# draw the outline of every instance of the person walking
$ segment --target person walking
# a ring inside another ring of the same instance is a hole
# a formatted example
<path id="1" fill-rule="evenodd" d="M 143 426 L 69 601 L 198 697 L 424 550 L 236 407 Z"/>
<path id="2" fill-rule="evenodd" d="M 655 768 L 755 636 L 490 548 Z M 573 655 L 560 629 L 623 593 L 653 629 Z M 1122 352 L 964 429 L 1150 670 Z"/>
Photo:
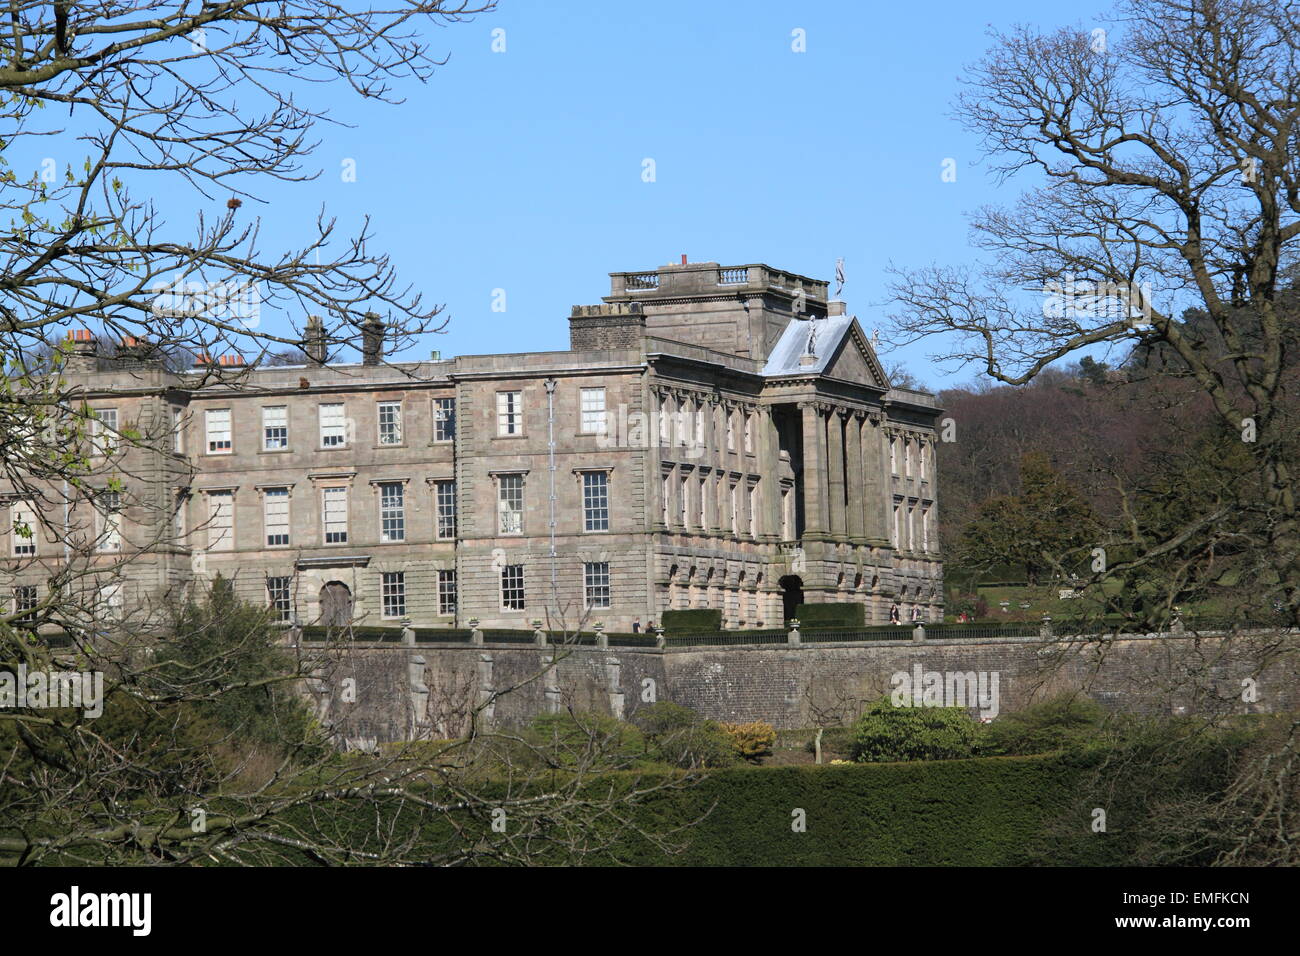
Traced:
<path id="1" fill-rule="evenodd" d="M 891 606 L 890 613 L 890 624 L 901 624 L 901 618 L 899 605 L 895 603 Z"/>

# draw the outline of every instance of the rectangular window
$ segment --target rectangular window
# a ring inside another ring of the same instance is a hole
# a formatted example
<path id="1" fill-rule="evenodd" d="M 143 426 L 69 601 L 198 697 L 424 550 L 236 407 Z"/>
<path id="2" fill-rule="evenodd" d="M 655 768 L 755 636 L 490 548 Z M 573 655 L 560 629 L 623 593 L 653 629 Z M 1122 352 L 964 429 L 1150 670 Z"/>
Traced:
<path id="1" fill-rule="evenodd" d="M 496 393 L 497 402 L 498 436 L 512 436 L 522 434 L 523 425 L 521 395 L 521 391 L 507 391 Z"/>
<path id="2" fill-rule="evenodd" d="M 233 491 L 215 491 L 208 494 L 209 518 L 207 526 L 208 532 L 208 549 L 214 551 L 230 551 L 233 547 Z"/>
<path id="3" fill-rule="evenodd" d="M 382 617 L 387 618 L 400 618 L 406 615 L 406 602 L 404 572 L 383 572 L 381 586 L 382 610 Z"/>
<path id="4" fill-rule="evenodd" d="M 689 527 L 689 478 L 683 475 L 680 480 L 680 493 L 678 513 L 679 523 L 682 527 Z"/>
<path id="5" fill-rule="evenodd" d="M 384 482 L 379 485 L 380 495 L 381 541 L 387 543 L 405 541 L 404 520 L 404 488 L 402 482 Z"/>
<path id="6" fill-rule="evenodd" d="M 328 544 L 348 543 L 348 514 L 347 487 L 330 487 L 322 490 L 324 542 Z"/>
<path id="7" fill-rule="evenodd" d="M 605 434 L 607 425 L 606 412 L 606 390 L 602 387 L 581 389 L 581 432 L 585 434 Z"/>
<path id="8" fill-rule="evenodd" d="M 170 417 L 172 433 L 172 447 L 174 452 L 178 454 L 184 453 L 184 410 L 179 406 L 170 406 Z"/>
<path id="9" fill-rule="evenodd" d="M 610 608 L 610 578 L 608 562 L 584 563 L 585 607 L 590 608 Z"/>
<path id="10" fill-rule="evenodd" d="M 17 616 L 16 624 L 31 623 L 34 619 L 34 612 L 39 602 L 37 587 L 33 585 L 19 585 L 14 588 L 14 611 Z"/>
<path id="11" fill-rule="evenodd" d="M 698 527 L 703 530 L 708 528 L 708 509 L 707 504 L 709 497 L 708 491 L 709 485 L 709 479 L 702 476 L 699 481 L 698 494 L 699 511 L 698 518 Z"/>
<path id="12" fill-rule="evenodd" d="M 262 408 L 262 414 L 264 450 L 272 451 L 288 449 L 287 406 L 271 406 Z"/>
<path id="13" fill-rule="evenodd" d="M 104 620 L 116 622 L 121 620 L 123 603 L 122 598 L 122 585 L 120 581 L 114 581 L 99 587 L 98 591 L 99 599 L 99 610 Z"/>
<path id="14" fill-rule="evenodd" d="M 437 540 L 453 540 L 457 534 L 456 485 L 454 480 L 435 481 L 436 533 Z"/>
<path id="15" fill-rule="evenodd" d="M 498 496 L 499 534 L 522 534 L 524 475 L 514 475 L 501 475 L 498 479 Z"/>
<path id="16" fill-rule="evenodd" d="M 37 544 L 37 525 L 34 508 L 28 503 L 19 501 L 12 504 L 10 509 L 11 521 L 12 552 L 14 556 L 28 556 L 36 554 Z"/>
<path id="17" fill-rule="evenodd" d="M 588 532 L 597 531 L 608 531 L 609 524 L 608 473 L 602 472 L 586 472 L 582 474 L 583 486 L 584 530 Z"/>
<path id="18" fill-rule="evenodd" d="M 891 437 L 889 443 L 890 464 L 891 474 L 898 475 L 897 454 L 897 438 Z"/>
<path id="19" fill-rule="evenodd" d="M 289 488 L 265 488 L 264 495 L 264 521 L 267 547 L 288 546 L 290 543 Z"/>
<path id="20" fill-rule="evenodd" d="M 175 495 L 174 529 L 177 545 L 181 547 L 187 547 L 187 511 L 189 496 L 186 489 L 178 489 Z"/>
<path id="21" fill-rule="evenodd" d="M 266 581 L 268 604 L 273 620 L 280 622 L 289 622 L 292 618 L 291 578 L 287 576 L 267 576 Z"/>
<path id="22" fill-rule="evenodd" d="M 101 494 L 96 503 L 98 525 L 97 534 L 97 550 L 105 552 L 116 552 L 121 550 L 120 516 L 121 503 L 120 492 L 108 491 Z"/>
<path id="23" fill-rule="evenodd" d="M 912 473 L 911 462 L 911 442 L 910 438 L 903 438 L 904 460 L 904 475 L 910 477 Z"/>
<path id="24" fill-rule="evenodd" d="M 671 478 L 670 474 L 663 474 L 661 480 L 662 512 L 662 520 L 665 527 L 669 526 L 670 520 Z"/>
<path id="25" fill-rule="evenodd" d="M 341 403 L 332 403 L 319 405 L 320 447 L 326 448 L 344 447 L 346 441 L 345 405 Z"/>
<path id="26" fill-rule="evenodd" d="M 456 426 L 455 398 L 435 398 L 433 402 L 434 418 L 434 442 L 449 442 L 455 440 Z"/>
<path id="27" fill-rule="evenodd" d="M 377 408 L 378 413 L 379 445 L 402 445 L 402 424 L 401 401 L 379 402 Z"/>
<path id="28" fill-rule="evenodd" d="M 208 454 L 230 454 L 232 449 L 231 409 L 226 408 L 206 410 L 205 416 L 207 443 Z"/>
<path id="29" fill-rule="evenodd" d="M 725 424 L 726 432 L 726 446 L 727 450 L 731 451 L 735 450 L 735 412 L 728 410 L 724 412 L 726 420 Z"/>
<path id="30" fill-rule="evenodd" d="M 781 497 L 782 540 L 789 541 L 793 539 L 793 497 L 791 489 L 782 487 Z"/>
<path id="31" fill-rule="evenodd" d="M 507 565 L 502 567 L 501 574 L 501 606 L 503 610 L 525 610 L 524 565 Z"/>
<path id="32" fill-rule="evenodd" d="M 453 570 L 438 570 L 438 602 L 439 614 L 452 615 L 457 614 L 457 572 Z"/>
<path id="33" fill-rule="evenodd" d="M 739 537 L 740 533 L 740 518 L 739 485 L 733 482 L 729 487 L 729 495 L 731 528 L 733 536 Z"/>
<path id="34" fill-rule="evenodd" d="M 759 517 L 761 502 L 759 495 L 759 483 L 753 483 L 749 489 L 749 533 L 751 537 L 758 537 L 759 533 Z"/>
<path id="35" fill-rule="evenodd" d="M 696 448 L 705 448 L 705 408 L 703 403 L 698 403 L 696 407 L 694 422 L 694 439 Z"/>
<path id="36" fill-rule="evenodd" d="M 92 453 L 97 456 L 103 456 L 111 454 L 117 447 L 118 412 L 116 408 L 101 408 L 92 410 L 92 418 L 90 422 L 90 429 L 92 441 Z"/>
<path id="37" fill-rule="evenodd" d="M 748 412 L 744 412 L 744 450 L 748 453 L 753 453 L 754 449 L 754 433 L 753 420 L 754 416 Z"/>
<path id="38" fill-rule="evenodd" d="M 661 446 L 671 446 L 672 442 L 672 412 L 669 405 L 669 400 L 666 398 L 661 400 L 659 414 L 659 434 Z"/>
<path id="39" fill-rule="evenodd" d="M 922 551 L 928 552 L 930 550 L 929 531 L 929 508 L 923 508 L 921 514 L 922 540 Z"/>

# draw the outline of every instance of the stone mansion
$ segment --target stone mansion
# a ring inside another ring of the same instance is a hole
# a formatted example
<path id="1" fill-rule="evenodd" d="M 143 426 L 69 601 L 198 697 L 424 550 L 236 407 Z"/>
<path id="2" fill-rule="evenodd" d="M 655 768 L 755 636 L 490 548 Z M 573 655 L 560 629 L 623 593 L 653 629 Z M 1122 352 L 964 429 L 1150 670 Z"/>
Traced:
<path id="1" fill-rule="evenodd" d="M 463 627 L 473 618 L 494 629 L 603 623 L 610 632 L 655 623 L 666 609 L 719 608 L 728 628 L 780 627 L 800 603 L 864 603 L 869 623 L 885 623 L 895 603 L 905 619 L 941 620 L 943 598 L 934 449 L 939 408 L 930 394 L 891 386 L 859 324 L 819 281 L 758 264 L 730 266 L 682 262 L 647 272 L 618 272 L 601 304 L 572 308 L 568 350 L 403 362 L 385 359 L 383 329 L 372 318 L 361 363 L 331 361 L 315 320 L 307 324 L 306 366 L 247 366 L 235 355 L 172 372 L 124 342 L 114 359 L 99 358 L 92 333 L 72 332 L 66 376 L 97 415 L 95 446 L 107 482 L 89 505 L 51 507 L 11 488 L 4 496 L 2 555 L 16 602 L 31 606 L 67 551 L 47 523 L 85 524 L 105 615 L 172 601 L 192 580 L 223 574 L 250 601 L 269 604 L 283 621 Z M 121 441 L 128 428 L 157 442 Z"/>

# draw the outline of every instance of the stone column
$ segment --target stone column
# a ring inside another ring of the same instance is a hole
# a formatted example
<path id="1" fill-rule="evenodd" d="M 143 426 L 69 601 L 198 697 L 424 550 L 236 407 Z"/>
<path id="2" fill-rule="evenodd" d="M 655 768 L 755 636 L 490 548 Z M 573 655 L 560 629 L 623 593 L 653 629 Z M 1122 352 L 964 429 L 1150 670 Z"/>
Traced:
<path id="1" fill-rule="evenodd" d="M 832 535 L 837 539 L 844 539 L 847 533 L 844 471 L 845 467 L 845 448 L 843 428 L 844 416 L 841 409 L 833 408 L 827 417 L 828 439 L 828 496 L 829 522 Z"/>
<path id="2" fill-rule="evenodd" d="M 760 406 L 757 425 L 760 437 L 759 453 L 760 457 L 759 473 L 770 477 L 763 479 L 760 496 L 764 511 L 761 523 L 764 539 L 780 540 L 782 525 L 780 483 L 780 446 L 771 406 Z"/>
<path id="3" fill-rule="evenodd" d="M 804 402 L 799 405 L 802 415 L 802 439 L 803 451 L 802 474 L 802 490 L 804 510 L 804 536 L 808 538 L 824 537 L 826 530 L 824 517 L 822 487 L 825 475 L 824 434 L 821 414 L 814 402 Z"/>
<path id="4" fill-rule="evenodd" d="M 864 443 L 865 466 L 869 484 L 865 502 L 867 534 L 871 537 L 887 541 L 890 537 L 893 497 L 892 477 L 889 472 L 889 466 L 886 430 L 880 417 L 869 418 L 868 433 L 870 440 Z"/>
<path id="5" fill-rule="evenodd" d="M 830 524 L 830 500 L 829 480 L 830 472 L 829 459 L 828 432 L 830 412 L 828 405 L 823 404 L 817 409 L 818 423 L 817 433 L 819 470 L 819 494 L 821 503 L 822 525 L 824 534 L 829 534 Z"/>
<path id="6" fill-rule="evenodd" d="M 864 484 L 862 433 L 864 418 L 856 412 L 847 417 L 847 441 L 846 456 L 848 468 L 848 533 L 852 542 L 860 544 L 865 540 L 866 534 L 866 491 Z"/>

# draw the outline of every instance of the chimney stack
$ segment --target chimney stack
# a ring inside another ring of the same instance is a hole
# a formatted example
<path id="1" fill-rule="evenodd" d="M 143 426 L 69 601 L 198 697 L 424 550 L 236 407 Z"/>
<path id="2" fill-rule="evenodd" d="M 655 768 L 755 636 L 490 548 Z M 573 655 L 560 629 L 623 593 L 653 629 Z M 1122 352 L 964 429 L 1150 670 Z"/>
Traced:
<path id="1" fill-rule="evenodd" d="M 66 367 L 68 371 L 87 372 L 97 371 L 98 365 L 98 345 L 97 338 L 89 329 L 70 329 L 67 334 L 67 347 L 68 359 Z"/>
<path id="2" fill-rule="evenodd" d="M 136 336 L 123 336 L 115 357 L 119 365 L 131 367 L 147 364 L 154 357 L 155 349 L 154 345 L 147 340 Z"/>
<path id="3" fill-rule="evenodd" d="M 324 327 L 319 315 L 311 315 L 308 319 L 302 346 L 310 362 L 320 365 L 325 365 L 328 357 Z"/>
<path id="4" fill-rule="evenodd" d="M 379 365 L 383 356 L 384 335 L 385 327 L 378 314 L 373 312 L 367 312 L 362 328 L 363 338 L 363 365 L 370 366 L 375 366 Z"/>

